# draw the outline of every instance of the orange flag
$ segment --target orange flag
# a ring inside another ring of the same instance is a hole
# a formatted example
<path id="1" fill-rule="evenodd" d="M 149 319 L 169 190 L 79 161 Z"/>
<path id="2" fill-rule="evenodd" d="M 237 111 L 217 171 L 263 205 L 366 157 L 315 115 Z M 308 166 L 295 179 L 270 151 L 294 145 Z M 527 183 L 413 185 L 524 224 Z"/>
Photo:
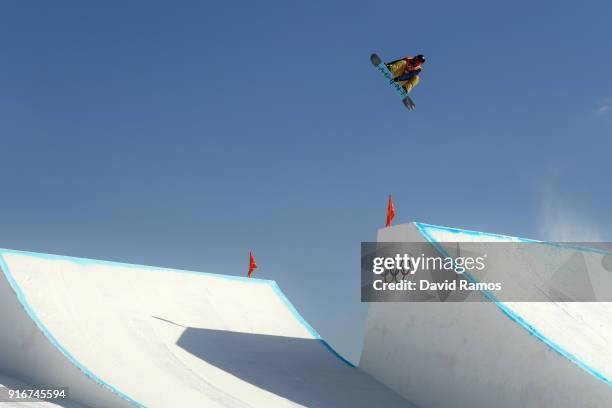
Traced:
<path id="1" fill-rule="evenodd" d="M 392 195 L 390 193 L 389 197 L 386 222 L 386 227 L 390 227 L 391 226 L 391 222 L 395 215 L 395 212 L 392 199 Z"/>
<path id="2" fill-rule="evenodd" d="M 253 272 L 257 267 L 256 261 L 255 260 L 252 254 L 252 252 L 250 252 L 249 257 L 249 265 L 248 276 L 250 279 Z"/>

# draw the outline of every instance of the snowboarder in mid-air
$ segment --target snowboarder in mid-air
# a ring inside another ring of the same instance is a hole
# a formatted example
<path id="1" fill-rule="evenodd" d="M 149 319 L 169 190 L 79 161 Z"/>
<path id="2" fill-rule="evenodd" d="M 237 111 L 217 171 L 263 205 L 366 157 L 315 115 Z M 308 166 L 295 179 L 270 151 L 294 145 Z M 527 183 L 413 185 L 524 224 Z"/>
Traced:
<path id="1" fill-rule="evenodd" d="M 425 59 L 422 53 L 413 57 L 408 56 L 404 58 L 387 63 L 384 64 L 395 77 L 390 82 L 398 82 L 408 94 L 420 81 L 418 74 L 422 71 L 422 66 L 425 62 Z"/>
<path id="2" fill-rule="evenodd" d="M 410 110 L 415 109 L 416 105 L 409 95 L 408 95 L 419 82 L 419 74 L 425 61 L 424 55 L 420 54 L 414 57 L 407 57 L 387 63 L 383 63 L 382 59 L 376 54 L 371 54 L 370 59 L 372 64 L 387 80 L 392 87 L 402 99 L 403 104 Z"/>

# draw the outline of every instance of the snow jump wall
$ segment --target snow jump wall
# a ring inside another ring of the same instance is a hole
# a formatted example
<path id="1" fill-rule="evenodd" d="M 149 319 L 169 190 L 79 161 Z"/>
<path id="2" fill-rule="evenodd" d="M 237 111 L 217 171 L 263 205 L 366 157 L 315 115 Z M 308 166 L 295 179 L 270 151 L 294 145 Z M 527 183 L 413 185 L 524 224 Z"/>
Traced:
<path id="1" fill-rule="evenodd" d="M 314 340 L 325 354 L 342 366 L 351 368 L 349 363 L 341 359 L 300 316 L 273 281 L 191 272 L 0 249 L 0 371 L 36 386 L 68 386 L 71 399 L 91 407 L 198 406 L 245 406 L 239 399 L 249 402 L 256 401 L 270 406 L 283 405 L 283 399 L 249 384 L 233 379 L 231 375 L 196 358 L 197 350 L 180 350 L 181 336 L 193 326 L 214 330 L 220 328 Z"/>
<path id="2" fill-rule="evenodd" d="M 445 303 L 370 303 L 368 312 L 363 353 L 359 367 L 419 406 L 426 407 L 468 406 L 473 407 L 595 407 L 612 406 L 612 304 L 577 302 L 503 303 L 494 299 L 483 302 Z M 440 251 L 435 242 L 522 241 L 518 238 L 412 223 L 379 230 L 378 242 L 431 242 L 433 252 Z M 598 283 L 597 290 L 612 290 L 612 273 L 602 268 L 590 268 L 591 279 Z M 529 282 L 528 277 L 533 270 L 533 265 L 515 269 L 515 278 Z"/>
<path id="3" fill-rule="evenodd" d="M 75 400 L 90 401 L 95 406 L 133 407 L 138 404 L 130 404 L 130 398 L 98 378 L 80 363 L 58 343 L 26 301 L 24 293 L 13 276 L 5 258 L 6 252 L 2 251 L 0 256 L 0 319 L 2 326 L 0 333 L 0 371 L 41 387 L 66 386 Z"/>
<path id="4" fill-rule="evenodd" d="M 340 357 L 299 314 L 273 281 L 176 270 L 0 249 L 0 372 L 35 386 L 68 386 L 71 400 L 95 408 L 135 407 L 229 407 L 233 408 L 310 406 L 342 408 L 369 407 L 379 403 L 386 407 L 407 407 L 407 401 Z"/>
<path id="5" fill-rule="evenodd" d="M 0 249 L 0 372 L 37 386 L 68 386 L 72 399 L 92 407 L 250 407 L 265 406 L 370 407 L 412 407 L 408 400 L 423 408 L 453 406 L 498 407 L 595 407 L 612 406 L 612 307 L 610 303 L 503 303 L 498 301 L 477 303 L 372 303 L 369 308 L 364 347 L 359 371 L 345 361 L 306 323 L 272 281 L 175 270 Z M 379 241 L 459 242 L 520 239 L 419 224 L 405 224 L 379 231 Z M 595 290 L 611 290 L 612 272 L 594 269 Z M 523 280 L 529 274 L 530 268 L 517 269 L 516 276 Z M 371 379 L 364 371 L 390 388 Z"/>

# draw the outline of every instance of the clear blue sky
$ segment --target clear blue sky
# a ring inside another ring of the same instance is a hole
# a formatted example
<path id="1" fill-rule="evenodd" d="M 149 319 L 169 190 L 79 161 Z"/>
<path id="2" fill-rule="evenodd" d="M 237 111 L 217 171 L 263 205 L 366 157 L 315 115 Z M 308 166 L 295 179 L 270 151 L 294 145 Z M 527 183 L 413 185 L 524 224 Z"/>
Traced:
<path id="1" fill-rule="evenodd" d="M 275 280 L 311 324 L 353 361 L 359 354 L 365 307 L 359 303 L 359 242 L 373 240 L 384 222 L 387 193 L 394 193 L 398 222 L 418 221 L 537 238 L 610 239 L 612 123 L 612 5 L 608 2 L 416 2 L 397 1 L 157 2 L 3 1 L 0 7 L 0 128 L 1 154 L 0 246 L 4 247 L 239 275 L 246 273 L 249 249 L 253 249 L 260 267 L 255 276 Z M 412 92 L 418 109 L 409 113 L 368 61 L 372 51 L 389 60 L 420 52 L 428 56 L 420 85 Z"/>

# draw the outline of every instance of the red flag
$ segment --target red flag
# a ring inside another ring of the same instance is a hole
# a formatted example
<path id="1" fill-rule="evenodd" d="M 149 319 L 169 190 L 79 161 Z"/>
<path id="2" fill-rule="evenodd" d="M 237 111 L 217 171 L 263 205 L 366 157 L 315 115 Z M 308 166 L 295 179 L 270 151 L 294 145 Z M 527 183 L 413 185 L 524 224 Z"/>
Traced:
<path id="1" fill-rule="evenodd" d="M 249 257 L 249 265 L 248 276 L 250 279 L 253 272 L 257 267 L 256 261 L 255 260 L 252 254 L 252 252 L 250 252 Z"/>
<path id="2" fill-rule="evenodd" d="M 391 226 L 391 222 L 395 215 L 395 212 L 392 199 L 392 195 L 390 193 L 389 197 L 386 222 L 386 227 L 390 227 Z"/>

